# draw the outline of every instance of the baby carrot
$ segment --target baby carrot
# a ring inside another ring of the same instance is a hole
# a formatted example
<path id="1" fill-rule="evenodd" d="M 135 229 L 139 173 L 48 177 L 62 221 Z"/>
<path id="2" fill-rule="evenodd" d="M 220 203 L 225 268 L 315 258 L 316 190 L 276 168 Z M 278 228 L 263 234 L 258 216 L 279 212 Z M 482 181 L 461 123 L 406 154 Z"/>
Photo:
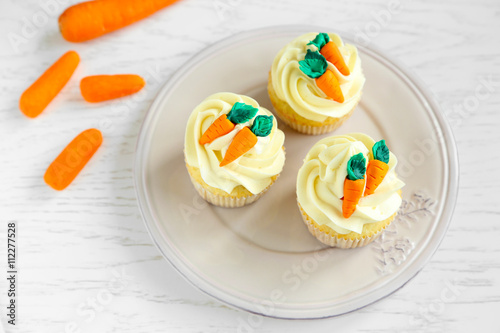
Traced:
<path id="1" fill-rule="evenodd" d="M 69 143 L 51 164 L 46 171 L 44 178 L 45 181 L 48 185 L 56 190 L 64 190 L 74 179 L 94 154 L 100 146 L 102 142 L 102 136 L 100 131 L 96 129 L 89 129 L 82 132 Z"/>
<path id="2" fill-rule="evenodd" d="M 334 42 L 330 41 L 329 35 L 325 33 L 319 33 L 314 40 L 309 42 L 308 45 L 312 44 L 316 46 L 322 55 L 339 70 L 342 74 L 346 76 L 350 75 L 350 71 L 344 60 L 344 59 L 338 47 Z"/>
<path id="3" fill-rule="evenodd" d="M 302 72 L 311 78 L 315 79 L 318 87 L 330 98 L 340 103 L 344 103 L 344 97 L 338 80 L 332 71 L 327 68 L 327 63 L 324 57 L 316 51 L 312 51 L 308 49 L 304 60 L 299 61 L 300 69 Z"/>
<path id="4" fill-rule="evenodd" d="M 143 78 L 137 75 L 127 74 L 121 74 L 119 75 L 98 75 L 85 77 L 81 80 L 80 85 L 81 94 L 86 101 L 95 103 L 125 96 L 138 92 L 145 86 L 145 82 Z"/>
<path id="5" fill-rule="evenodd" d="M 258 109 L 244 103 L 236 102 L 232 107 L 228 115 L 224 114 L 218 117 L 203 134 L 199 140 L 199 143 L 202 145 L 213 142 L 217 138 L 227 134 L 234 129 L 236 124 L 244 123 L 248 121 L 254 117 L 258 111 Z"/>
<path id="6" fill-rule="evenodd" d="M 86 1 L 72 6 L 66 9 L 59 17 L 59 27 L 62 35 L 67 41 L 74 42 L 81 42 L 89 40 L 124 27 L 142 19 L 152 14 L 161 9 L 174 3 L 179 0 L 100 0 L 98 1 Z"/>
<path id="7" fill-rule="evenodd" d="M 273 125 L 273 116 L 258 115 L 255 119 L 251 128 L 245 127 L 238 132 L 229 146 L 223 159 L 220 164 L 220 168 L 232 162 L 250 150 L 258 141 L 258 136 L 263 137 L 267 136 L 271 133 Z"/>
<path id="8" fill-rule="evenodd" d="M 74 51 L 69 51 L 62 56 L 37 79 L 28 89 L 24 91 L 20 98 L 19 107 L 22 112 L 28 117 L 33 118 L 37 117 L 48 105 L 68 82 L 79 63 L 80 59 L 78 54 Z"/>
<path id="9" fill-rule="evenodd" d="M 366 196 L 374 193 L 385 177 L 389 169 L 388 163 L 389 161 L 389 150 L 385 143 L 385 140 L 382 140 L 374 144 L 372 148 L 372 153 L 374 159 L 369 162 L 367 170 L 367 176 L 366 187 L 364 195 Z"/>
<path id="10" fill-rule="evenodd" d="M 365 182 L 364 178 L 366 170 L 366 161 L 361 152 L 356 155 L 352 156 L 348 162 L 347 167 L 347 172 L 348 174 L 344 182 L 344 196 L 343 200 L 342 211 L 344 218 L 349 218 L 354 212 L 359 201 L 362 196 L 364 188 Z"/>

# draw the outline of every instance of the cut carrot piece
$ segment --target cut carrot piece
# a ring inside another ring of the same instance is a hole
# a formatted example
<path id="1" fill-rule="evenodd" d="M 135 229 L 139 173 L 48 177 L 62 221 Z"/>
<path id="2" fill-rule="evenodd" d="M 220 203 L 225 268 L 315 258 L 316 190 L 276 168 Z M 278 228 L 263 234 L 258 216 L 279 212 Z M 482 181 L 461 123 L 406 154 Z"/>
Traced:
<path id="1" fill-rule="evenodd" d="M 338 80 L 332 71 L 327 69 L 324 74 L 319 77 L 315 79 L 318 87 L 330 98 L 337 102 L 342 103 L 344 102 L 344 97 Z"/>
<path id="2" fill-rule="evenodd" d="M 20 110 L 28 117 L 33 118 L 37 117 L 48 105 L 68 82 L 79 63 L 80 59 L 79 55 L 74 51 L 69 51 L 61 57 L 50 67 L 25 91 L 23 93 L 20 99 L 19 106 Z"/>
<path id="3" fill-rule="evenodd" d="M 119 75 L 98 75 L 85 77 L 81 80 L 80 85 L 81 94 L 86 101 L 95 103 L 130 95 L 139 91 L 145 86 L 145 82 L 143 78 L 137 75 L 129 74 L 121 74 Z"/>
<path id="4" fill-rule="evenodd" d="M 326 59 L 328 61 L 334 65 L 342 74 L 346 76 L 350 75 L 350 71 L 344 60 L 343 56 L 337 46 L 334 42 L 330 41 L 321 48 L 320 52 Z"/>
<path id="5" fill-rule="evenodd" d="M 245 127 L 238 132 L 229 146 L 223 159 L 220 164 L 220 168 L 234 161 L 241 156 L 250 150 L 258 141 L 257 136 L 253 133 L 249 127 Z"/>
<path id="6" fill-rule="evenodd" d="M 44 180 L 48 185 L 56 190 L 64 190 L 74 179 L 94 154 L 100 146 L 102 142 L 102 136 L 100 131 L 96 129 L 89 129 L 82 132 L 70 142 L 48 168 L 44 176 Z"/>
<path id="7" fill-rule="evenodd" d="M 59 25 L 62 36 L 68 41 L 73 42 L 83 42 L 100 36 L 124 27 L 149 16 L 157 11 L 174 3 L 179 0 L 101 0 L 97 1 L 87 1 L 72 6 L 66 9 L 59 17 Z"/>

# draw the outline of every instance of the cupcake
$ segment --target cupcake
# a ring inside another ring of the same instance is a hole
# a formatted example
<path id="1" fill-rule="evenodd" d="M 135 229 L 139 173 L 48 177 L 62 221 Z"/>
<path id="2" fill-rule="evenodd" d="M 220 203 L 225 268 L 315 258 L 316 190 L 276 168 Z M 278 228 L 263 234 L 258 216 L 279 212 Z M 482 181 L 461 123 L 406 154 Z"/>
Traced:
<path id="1" fill-rule="evenodd" d="M 284 142 L 284 133 L 277 128 L 277 123 L 271 112 L 261 106 L 251 97 L 224 92 L 209 96 L 194 109 L 188 121 L 185 136 L 185 161 L 192 182 L 199 194 L 207 201 L 215 205 L 225 207 L 239 207 L 252 203 L 265 193 L 276 180 L 282 170 L 285 161 Z"/>
<path id="2" fill-rule="evenodd" d="M 356 47 L 344 43 L 338 35 L 331 33 L 307 33 L 297 38 L 284 47 L 277 55 L 274 60 L 269 74 L 268 87 L 269 96 L 278 116 L 289 126 L 302 133 L 316 135 L 333 131 L 349 118 L 359 101 L 365 80 L 361 67 L 361 62 Z"/>
<path id="3" fill-rule="evenodd" d="M 398 160 L 389 150 L 384 140 L 377 142 L 365 134 L 356 133 L 325 138 L 315 144 L 308 153 L 298 173 L 297 182 L 297 201 L 304 221 L 312 235 L 325 244 L 333 247 L 350 248 L 365 246 L 380 236 L 383 231 L 394 219 L 401 204 L 401 189 L 405 184 L 396 176 L 395 169 Z"/>

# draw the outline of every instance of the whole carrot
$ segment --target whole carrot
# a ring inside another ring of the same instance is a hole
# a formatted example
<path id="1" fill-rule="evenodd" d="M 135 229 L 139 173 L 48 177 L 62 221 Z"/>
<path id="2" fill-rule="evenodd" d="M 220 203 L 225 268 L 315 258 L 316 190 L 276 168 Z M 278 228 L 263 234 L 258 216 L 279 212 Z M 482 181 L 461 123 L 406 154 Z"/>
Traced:
<path id="1" fill-rule="evenodd" d="M 264 137 L 270 135 L 273 125 L 273 116 L 258 115 L 255 119 L 251 128 L 245 127 L 237 133 L 227 150 L 223 159 L 220 164 L 220 168 L 232 162 L 250 150 L 258 141 L 258 136 Z"/>
<path id="2" fill-rule="evenodd" d="M 318 87 L 330 98 L 340 103 L 344 103 L 344 97 L 339 82 L 334 73 L 327 68 L 327 63 L 324 57 L 316 51 L 307 50 L 304 60 L 299 61 L 300 69 L 302 72 L 311 78 L 315 79 Z"/>
<path id="3" fill-rule="evenodd" d="M 100 36 L 124 27 L 142 19 L 152 14 L 161 9 L 174 3 L 179 0 L 100 0 L 98 1 L 87 1 L 72 6 L 66 9 L 59 17 L 59 25 L 62 36 L 68 41 L 73 42 L 83 42 Z"/>
<path id="4" fill-rule="evenodd" d="M 319 33 L 314 40 L 309 42 L 307 45 L 311 44 L 316 46 L 322 55 L 339 70 L 342 74 L 346 76 L 350 75 L 350 71 L 348 66 L 347 66 L 343 57 L 338 47 L 334 42 L 330 41 L 329 35 L 325 33 Z"/>
<path id="5" fill-rule="evenodd" d="M 39 77 L 28 89 L 24 91 L 20 98 L 19 107 L 22 112 L 28 117 L 33 118 L 37 117 L 48 105 L 68 82 L 79 63 L 80 59 L 79 55 L 74 51 L 69 51 L 62 56 Z"/>
<path id="6" fill-rule="evenodd" d="M 350 158 L 347 165 L 347 176 L 344 182 L 344 196 L 343 200 L 342 211 L 344 218 L 349 218 L 354 212 L 359 201 L 362 196 L 364 188 L 365 182 L 364 178 L 366 170 L 366 161 L 362 153 L 358 153 Z"/>
<path id="7" fill-rule="evenodd" d="M 137 75 L 129 74 L 121 74 L 119 75 L 101 75 L 89 76 L 82 79 L 80 83 L 80 87 L 81 93 L 84 99 L 89 102 L 99 102 L 126 96 L 138 92 L 145 86 L 145 82 L 143 78 Z"/>
<path id="8" fill-rule="evenodd" d="M 98 149 L 102 142 L 102 136 L 100 131 L 96 129 L 89 129 L 82 132 L 69 143 L 47 169 L 44 178 L 45 182 L 51 187 L 57 190 L 63 190 L 70 184 Z"/>
<path id="9" fill-rule="evenodd" d="M 224 114 L 218 117 L 209 127 L 203 134 L 199 140 L 199 143 L 202 145 L 210 143 L 219 137 L 229 133 L 234 129 L 236 124 L 244 123 L 248 121 L 254 117 L 259 110 L 250 105 L 240 102 L 236 102 L 232 107 L 228 114 Z"/>
<path id="10" fill-rule="evenodd" d="M 372 149 L 373 159 L 369 163 L 367 169 L 367 174 L 366 187 L 364 195 L 366 196 L 374 193 L 385 177 L 389 169 L 388 163 L 390 154 L 389 155 L 389 150 L 385 143 L 385 140 L 381 140 L 373 145 Z"/>

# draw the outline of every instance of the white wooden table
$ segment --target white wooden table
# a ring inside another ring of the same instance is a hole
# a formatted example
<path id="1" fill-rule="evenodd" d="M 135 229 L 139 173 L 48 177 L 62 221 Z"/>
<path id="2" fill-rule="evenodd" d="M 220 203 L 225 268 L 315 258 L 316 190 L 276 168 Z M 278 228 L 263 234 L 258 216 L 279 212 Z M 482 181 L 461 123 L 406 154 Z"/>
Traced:
<path id="1" fill-rule="evenodd" d="M 500 4 L 497 0 L 413 1 L 324 0 L 302 1 L 185 0 L 133 26 L 86 43 L 72 44 L 64 41 L 58 31 L 57 16 L 75 0 L 29 1 L 1 0 L 0 9 L 0 173 L 1 266 L 5 270 L 7 221 L 17 221 L 18 253 L 17 326 L 6 325 L 7 285 L 3 274 L 0 279 L 0 320 L 7 332 L 284 332 L 324 331 L 361 332 L 500 332 L 498 317 L 500 309 L 500 202 L 498 195 L 500 184 L 498 143 L 500 139 Z M 404 64 L 425 82 L 451 121 L 459 150 L 461 179 L 458 202 L 453 220 L 444 240 L 429 264 L 403 288 L 383 300 L 352 313 L 333 318 L 309 321 L 290 321 L 260 317 L 230 308 L 208 297 L 191 286 L 161 256 L 149 238 L 137 207 L 132 172 L 136 139 L 144 115 L 159 88 L 185 61 L 211 43 L 241 31 L 278 24 L 313 24 L 333 27 L 356 34 L 358 42 L 376 46 Z M 44 113 L 36 119 L 27 119 L 18 109 L 19 97 L 25 88 L 57 58 L 71 48 L 81 55 L 81 65 L 68 85 Z M 105 139 L 102 147 L 72 185 L 62 192 L 56 192 L 44 184 L 43 175 L 50 162 L 76 134 L 90 127 L 100 128 Z M 131 98 L 93 105 L 83 102 L 77 85 L 83 76 L 105 73 L 134 73 L 142 75 L 148 82 L 143 92 Z"/>

